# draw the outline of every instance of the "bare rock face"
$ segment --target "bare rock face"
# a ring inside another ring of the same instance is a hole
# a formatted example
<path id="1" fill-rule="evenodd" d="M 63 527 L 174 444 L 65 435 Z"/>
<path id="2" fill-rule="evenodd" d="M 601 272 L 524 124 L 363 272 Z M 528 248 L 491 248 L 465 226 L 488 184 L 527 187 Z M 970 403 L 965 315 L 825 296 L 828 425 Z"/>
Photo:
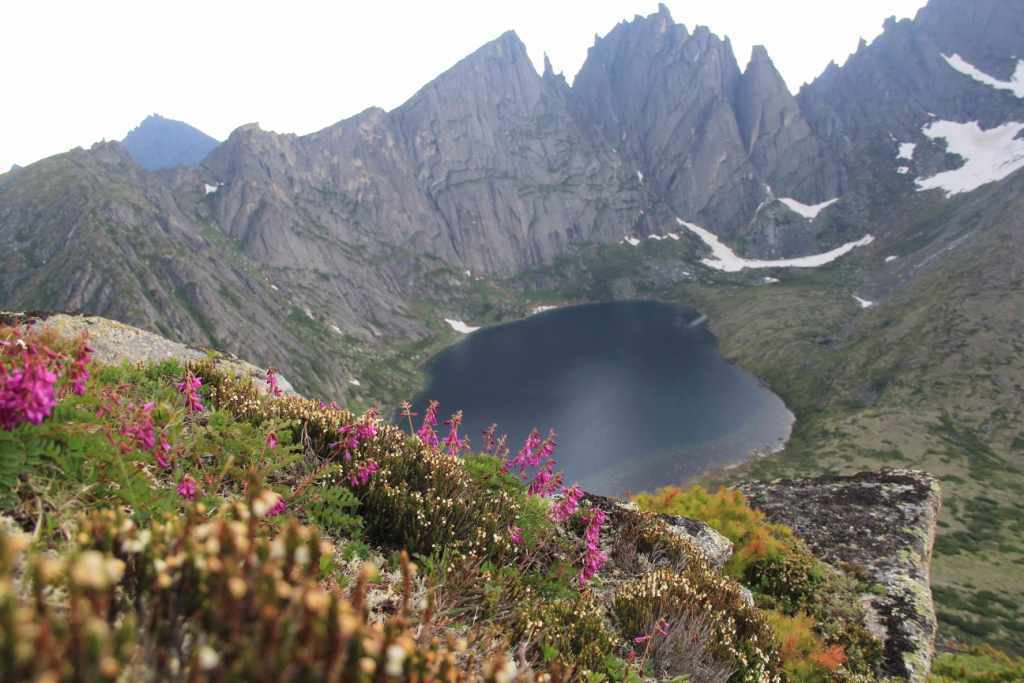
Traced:
<path id="1" fill-rule="evenodd" d="M 842 477 L 829 477 L 744 484 L 738 488 L 756 508 L 763 510 L 770 520 L 790 526 L 820 557 L 841 569 L 865 575 L 881 589 L 862 598 L 871 619 L 869 626 L 884 643 L 885 673 L 912 681 L 925 681 L 929 673 L 937 624 L 930 588 L 930 562 L 941 497 L 937 479 L 924 473 L 906 470 L 885 470 Z"/>
<path id="2" fill-rule="evenodd" d="M 747 71 L 741 74 L 728 38 L 724 41 L 700 25 L 691 34 L 684 25 L 676 24 L 663 4 L 658 13 L 619 24 L 608 35 L 596 41 L 574 83 L 571 97 L 579 118 L 621 151 L 628 163 L 635 164 L 665 203 L 678 215 L 707 225 L 720 234 L 732 235 L 750 220 L 758 205 L 768 196 L 768 185 L 813 204 L 833 197 L 837 175 L 829 172 L 828 159 L 821 154 L 814 134 L 762 46 L 756 50 Z"/>
<path id="3" fill-rule="evenodd" d="M 249 256 L 285 267 L 337 269 L 339 245 L 362 245 L 371 253 L 395 245 L 424 252 L 475 272 L 508 273 L 553 260 L 572 243 L 590 240 L 610 243 L 643 226 L 650 203 L 635 175 L 605 143 L 587 138 L 568 110 L 568 85 L 552 73 L 538 75 L 518 37 L 510 31 L 460 61 L 391 113 L 375 108 L 303 138 L 265 132 L 252 125 L 240 128 L 205 162 L 205 168 L 223 187 L 213 205 L 213 218 L 244 244 Z"/>
<path id="4" fill-rule="evenodd" d="M 911 20 L 886 20 L 883 34 L 869 45 L 863 43 L 841 68 L 832 63 L 814 82 L 804 87 L 797 96 L 802 112 L 842 168 L 842 190 L 880 195 L 888 191 L 896 174 L 895 158 L 899 143 L 913 142 L 919 146 L 915 159 L 929 147 L 941 147 L 941 143 L 927 139 L 921 132 L 923 126 L 936 119 L 963 122 L 978 121 L 983 128 L 1024 119 L 1024 100 L 981 83 L 953 69 L 944 58 L 955 54 L 994 78 L 1010 80 L 1020 56 L 1024 53 L 1024 14 L 1021 3 L 998 0 L 977 0 L 969 3 L 956 0 L 932 0 Z M 916 163 L 911 165 L 915 175 L 927 175 L 939 168 L 925 169 Z"/>

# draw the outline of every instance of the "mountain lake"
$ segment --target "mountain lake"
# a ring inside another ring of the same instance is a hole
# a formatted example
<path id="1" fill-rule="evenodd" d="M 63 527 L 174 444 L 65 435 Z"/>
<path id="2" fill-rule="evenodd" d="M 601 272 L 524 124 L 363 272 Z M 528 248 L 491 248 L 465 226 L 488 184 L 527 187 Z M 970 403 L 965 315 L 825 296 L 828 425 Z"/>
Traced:
<path id="1" fill-rule="evenodd" d="M 429 384 L 413 404 L 421 420 L 428 398 L 440 401 L 439 424 L 458 408 L 465 412 L 461 433 L 469 436 L 474 450 L 482 449 L 482 432 L 490 423 L 498 423 L 498 434 L 507 433 L 513 456 L 534 426 L 545 436 L 551 427 L 558 433 L 555 457 L 569 484 L 576 482 L 587 491 L 614 496 L 687 481 L 709 469 L 726 466 L 781 447 L 789 435 L 794 418 L 783 402 L 747 371 L 726 362 L 700 314 L 692 309 L 647 301 L 629 301 L 567 307 L 546 311 L 517 322 L 481 329 L 434 357 L 427 365 Z M 442 439 L 448 428 L 438 425 Z"/>

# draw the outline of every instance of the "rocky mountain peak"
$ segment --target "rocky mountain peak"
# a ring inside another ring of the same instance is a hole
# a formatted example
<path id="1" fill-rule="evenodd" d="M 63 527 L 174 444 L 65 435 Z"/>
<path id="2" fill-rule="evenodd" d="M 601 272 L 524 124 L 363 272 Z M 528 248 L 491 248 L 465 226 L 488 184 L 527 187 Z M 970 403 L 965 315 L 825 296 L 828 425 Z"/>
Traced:
<path id="1" fill-rule="evenodd" d="M 148 170 L 159 170 L 176 166 L 194 166 L 204 159 L 220 142 L 186 123 L 166 118 L 154 113 L 148 116 L 120 142 L 140 166 Z"/>
<path id="2" fill-rule="evenodd" d="M 754 45 L 752 49 L 750 62 L 747 69 L 749 70 L 752 65 L 766 62 L 770 64 L 773 63 L 765 46 L 758 44 L 759 45 Z"/>

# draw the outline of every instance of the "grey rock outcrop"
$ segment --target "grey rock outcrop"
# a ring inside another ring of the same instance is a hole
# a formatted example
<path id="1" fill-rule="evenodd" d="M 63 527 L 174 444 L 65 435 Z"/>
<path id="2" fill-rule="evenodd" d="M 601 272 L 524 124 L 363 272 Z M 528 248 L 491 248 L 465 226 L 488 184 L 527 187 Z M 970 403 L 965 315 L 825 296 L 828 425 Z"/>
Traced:
<path id="1" fill-rule="evenodd" d="M 207 351 L 169 340 L 153 333 L 98 316 L 82 316 L 62 314 L 39 314 L 4 312 L 0 311 L 0 321 L 6 324 L 27 325 L 39 330 L 51 331 L 70 340 L 87 333 L 93 359 L 102 363 L 117 365 L 124 363 L 158 363 L 171 359 L 184 363 L 201 361 L 210 357 Z M 251 379 L 259 389 L 266 391 L 266 370 L 234 355 L 214 354 L 214 363 L 219 369 L 239 377 Z M 278 385 L 285 394 L 296 394 L 290 382 L 282 375 L 278 374 Z"/>
<path id="2" fill-rule="evenodd" d="M 881 591 L 864 595 L 862 601 L 869 615 L 869 626 L 883 642 L 885 674 L 913 681 L 926 681 L 930 669 L 937 625 L 930 587 L 930 562 L 941 498 L 937 479 L 924 473 L 906 470 L 885 470 L 842 477 L 838 476 L 744 484 L 738 487 L 754 507 L 762 509 L 770 520 L 790 526 L 820 557 L 837 567 L 869 578 Z"/>

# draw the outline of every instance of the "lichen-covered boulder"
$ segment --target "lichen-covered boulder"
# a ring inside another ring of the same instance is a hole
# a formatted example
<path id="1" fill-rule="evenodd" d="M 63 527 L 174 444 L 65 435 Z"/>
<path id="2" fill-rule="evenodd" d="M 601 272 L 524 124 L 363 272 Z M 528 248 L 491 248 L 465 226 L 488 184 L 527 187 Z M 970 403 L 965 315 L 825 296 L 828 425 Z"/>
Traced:
<path id="1" fill-rule="evenodd" d="M 737 487 L 756 508 L 762 509 L 770 520 L 788 525 L 807 542 L 817 555 L 839 568 L 868 578 L 878 589 L 861 597 L 868 614 L 868 626 L 884 644 L 884 674 L 912 681 L 926 681 L 934 650 L 936 619 L 930 588 L 930 561 L 941 499 L 938 481 L 926 473 L 907 470 L 884 470 L 853 475 L 746 483 Z"/>

